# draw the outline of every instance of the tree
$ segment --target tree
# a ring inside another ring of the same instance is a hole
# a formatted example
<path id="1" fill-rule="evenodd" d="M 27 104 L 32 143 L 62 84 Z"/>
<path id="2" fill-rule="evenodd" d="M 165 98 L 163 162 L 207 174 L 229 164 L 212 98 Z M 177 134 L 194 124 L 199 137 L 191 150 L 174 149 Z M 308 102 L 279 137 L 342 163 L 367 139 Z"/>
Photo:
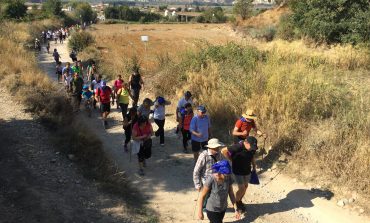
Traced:
<path id="1" fill-rule="evenodd" d="M 13 19 L 20 19 L 24 17 L 27 13 L 27 8 L 24 3 L 25 3 L 24 0 L 15 0 L 11 1 L 4 1 L 5 3 L 2 8 L 1 13 L 2 15 L 3 13 L 4 18 Z"/>
<path id="2" fill-rule="evenodd" d="M 292 13 L 291 21 L 296 29 L 298 30 L 302 36 L 307 36 L 318 42 L 337 43 L 346 43 L 357 44 L 357 43 L 369 41 L 370 31 L 370 2 L 367 0 L 350 0 L 352 1 L 334 0 L 329 1 L 323 0 L 317 0 L 313 1 L 305 0 L 292 0 L 290 6 Z"/>
<path id="3" fill-rule="evenodd" d="M 85 22 L 95 21 L 97 17 L 97 16 L 96 12 L 93 11 L 90 4 L 85 2 L 83 3 L 78 3 L 75 7 L 74 12 L 74 16 L 78 19 L 80 19 L 82 23 Z"/>
<path id="4" fill-rule="evenodd" d="M 43 11 L 49 15 L 55 15 L 59 16 L 62 15 L 62 5 L 61 0 L 47 0 L 42 4 Z"/>
<path id="5" fill-rule="evenodd" d="M 235 14 L 238 15 L 244 20 L 250 16 L 251 15 L 252 7 L 252 1 L 254 0 L 237 0 L 234 6 L 234 10 L 233 8 Z"/>

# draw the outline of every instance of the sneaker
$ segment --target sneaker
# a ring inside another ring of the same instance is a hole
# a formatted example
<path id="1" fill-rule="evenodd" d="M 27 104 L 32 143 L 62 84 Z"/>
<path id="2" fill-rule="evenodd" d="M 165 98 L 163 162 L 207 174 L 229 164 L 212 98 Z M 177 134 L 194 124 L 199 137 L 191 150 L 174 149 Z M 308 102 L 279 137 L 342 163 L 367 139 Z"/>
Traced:
<path id="1" fill-rule="evenodd" d="M 237 208 L 237 210 L 243 212 L 247 211 L 246 210 L 246 209 L 242 201 L 238 201 L 236 202 Z"/>
<path id="2" fill-rule="evenodd" d="M 163 147 L 165 144 L 163 143 L 159 144 Z"/>
<path id="3" fill-rule="evenodd" d="M 139 169 L 138 173 L 140 176 L 144 176 L 145 174 L 144 175 L 144 170 L 143 169 Z"/>
<path id="4" fill-rule="evenodd" d="M 183 153 L 187 154 L 189 152 L 187 151 L 189 150 L 185 149 L 184 148 Z"/>

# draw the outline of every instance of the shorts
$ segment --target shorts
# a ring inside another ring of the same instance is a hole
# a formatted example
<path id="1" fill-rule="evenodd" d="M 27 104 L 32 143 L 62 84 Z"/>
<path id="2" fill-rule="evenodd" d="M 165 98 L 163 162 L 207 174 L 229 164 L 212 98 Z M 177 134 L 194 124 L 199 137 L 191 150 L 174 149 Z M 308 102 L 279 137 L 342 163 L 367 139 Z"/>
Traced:
<path id="1" fill-rule="evenodd" d="M 192 147 L 192 151 L 194 152 L 198 152 L 202 149 L 203 150 L 207 149 L 207 147 L 205 147 L 208 143 L 208 141 L 203 142 L 199 142 L 192 140 L 191 143 Z"/>
<path id="2" fill-rule="evenodd" d="M 110 102 L 108 103 L 101 103 L 100 108 L 100 109 L 102 113 L 106 112 L 110 112 Z"/>
<path id="3" fill-rule="evenodd" d="M 234 174 L 234 180 L 237 185 L 247 185 L 249 182 L 250 178 L 250 174 L 246 175 L 238 175 Z"/>

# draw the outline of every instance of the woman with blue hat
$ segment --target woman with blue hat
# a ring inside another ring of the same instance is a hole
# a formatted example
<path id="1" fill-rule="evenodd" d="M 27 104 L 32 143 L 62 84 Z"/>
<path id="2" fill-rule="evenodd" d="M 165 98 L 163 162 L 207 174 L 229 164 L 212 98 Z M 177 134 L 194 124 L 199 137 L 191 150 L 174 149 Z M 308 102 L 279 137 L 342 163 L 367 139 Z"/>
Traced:
<path id="1" fill-rule="evenodd" d="M 157 137 L 160 137 L 160 145 L 163 146 L 164 146 L 164 134 L 165 116 L 165 105 L 169 105 L 170 103 L 171 102 L 164 100 L 166 99 L 160 96 L 158 97 L 157 97 L 154 103 L 154 111 L 153 118 L 154 116 L 154 121 L 158 127 L 158 129 L 155 133 L 156 138 Z"/>
<path id="2" fill-rule="evenodd" d="M 203 203 L 205 199 L 207 194 L 209 193 L 209 197 L 207 201 L 206 208 L 207 217 L 211 223 L 222 223 L 228 205 L 227 202 L 228 195 L 232 203 L 235 211 L 235 215 L 236 219 L 240 219 L 240 214 L 237 209 L 235 201 L 235 198 L 232 186 L 231 169 L 230 165 L 227 160 L 222 160 L 212 165 L 213 174 L 208 177 L 201 192 L 200 198 L 198 201 L 198 218 L 202 220 L 204 219 L 203 208 Z"/>

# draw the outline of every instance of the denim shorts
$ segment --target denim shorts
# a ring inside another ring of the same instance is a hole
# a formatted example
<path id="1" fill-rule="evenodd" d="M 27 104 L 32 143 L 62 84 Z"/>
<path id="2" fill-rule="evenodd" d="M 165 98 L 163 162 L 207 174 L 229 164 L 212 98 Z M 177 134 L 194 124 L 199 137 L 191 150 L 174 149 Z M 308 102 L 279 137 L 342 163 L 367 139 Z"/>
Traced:
<path id="1" fill-rule="evenodd" d="M 250 178 L 250 174 L 246 175 L 235 175 L 234 173 L 234 180 L 237 185 L 247 185 L 249 182 Z"/>

